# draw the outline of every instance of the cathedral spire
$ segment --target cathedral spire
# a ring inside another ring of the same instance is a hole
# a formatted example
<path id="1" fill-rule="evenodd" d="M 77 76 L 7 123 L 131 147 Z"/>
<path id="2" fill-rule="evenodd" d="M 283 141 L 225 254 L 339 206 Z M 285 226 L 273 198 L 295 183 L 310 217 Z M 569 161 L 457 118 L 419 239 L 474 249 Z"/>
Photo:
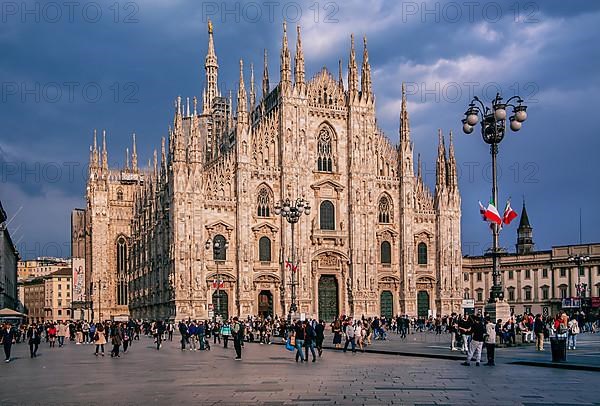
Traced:
<path id="1" fill-rule="evenodd" d="M 532 236 L 532 228 L 529 221 L 524 198 L 523 203 L 520 221 L 519 226 L 517 230 L 517 242 L 516 246 L 517 254 L 524 254 L 531 253 L 533 250 L 534 244 Z"/>
<path id="2" fill-rule="evenodd" d="M 342 92 L 344 91 L 343 73 L 342 64 L 342 59 L 339 59 L 338 68 L 338 83 L 339 87 Z"/>
<path id="3" fill-rule="evenodd" d="M 255 90 L 255 84 L 253 63 L 251 63 L 250 68 L 250 111 L 253 111 L 255 106 L 256 99 Z"/>
<path id="4" fill-rule="evenodd" d="M 232 101 L 232 90 L 229 90 L 229 97 L 227 113 L 228 111 L 227 127 L 228 131 L 229 129 L 230 131 L 233 126 L 233 122 L 232 107 L 233 106 Z"/>
<path id="5" fill-rule="evenodd" d="M 237 117 L 238 123 L 243 123 L 243 124 L 247 123 L 248 116 L 247 99 L 247 94 L 245 88 L 244 78 L 243 73 L 243 62 L 240 58 L 239 87 L 237 97 Z"/>
<path id="6" fill-rule="evenodd" d="M 417 167 L 417 178 L 420 180 L 422 180 L 422 165 L 421 156 L 419 152 L 418 156 Z"/>
<path id="7" fill-rule="evenodd" d="M 451 191 L 457 190 L 458 186 L 457 173 L 456 163 L 454 150 L 453 137 L 452 131 L 450 131 L 449 136 L 449 147 L 447 165 L 447 184 Z"/>
<path id="8" fill-rule="evenodd" d="M 349 62 L 348 67 L 348 88 L 351 101 L 358 90 L 358 79 L 356 59 L 355 52 L 354 41 L 354 37 L 351 33 L 351 46 Z"/>
<path id="9" fill-rule="evenodd" d="M 106 132 L 107 131 L 103 130 L 103 137 L 102 164 L 102 169 L 107 170 L 108 168 L 108 156 L 106 144 Z"/>
<path id="10" fill-rule="evenodd" d="M 264 67 L 263 71 L 262 88 L 262 94 L 264 100 L 269 93 L 270 87 L 269 83 L 268 62 L 267 51 L 265 47 L 264 52 Z"/>
<path id="11" fill-rule="evenodd" d="M 446 155 L 444 139 L 442 134 L 442 130 L 438 128 L 438 153 L 436 165 L 436 193 L 443 189 L 446 184 Z"/>
<path id="12" fill-rule="evenodd" d="M 410 142 L 410 130 L 409 117 L 407 109 L 406 92 L 405 84 L 403 81 L 402 86 L 402 98 L 400 120 L 400 140 L 401 144 L 405 143 Z"/>
<path id="13" fill-rule="evenodd" d="M 291 83 L 290 52 L 288 47 L 287 30 L 286 22 L 284 20 L 283 25 L 283 33 L 281 54 L 280 63 L 280 81 L 282 85 L 290 85 Z"/>
<path id="14" fill-rule="evenodd" d="M 368 54 L 367 43 L 367 36 L 363 36 L 363 42 L 364 46 L 363 53 L 362 78 L 361 76 L 361 92 L 363 97 L 371 97 L 372 93 L 371 70 Z"/>
<path id="15" fill-rule="evenodd" d="M 137 155 L 136 136 L 135 131 L 132 135 L 132 153 L 131 157 L 132 161 L 132 170 L 137 173 L 138 167 L 138 163 L 137 159 L 138 159 Z"/>
<path id="16" fill-rule="evenodd" d="M 129 147 L 126 147 L 126 155 L 125 164 L 125 168 L 128 172 L 130 169 L 130 162 L 129 151 Z"/>
<path id="17" fill-rule="evenodd" d="M 97 146 L 97 131 L 98 130 L 94 129 L 93 144 L 93 149 L 90 151 L 92 152 L 91 163 L 93 167 L 97 167 L 99 163 L 99 154 Z"/>
<path id="18" fill-rule="evenodd" d="M 296 45 L 295 66 L 295 84 L 297 85 L 305 83 L 305 73 L 304 54 L 302 49 L 301 36 L 301 30 L 299 24 L 297 27 L 297 41 Z"/>
<path id="19" fill-rule="evenodd" d="M 206 91 L 205 106 L 207 110 L 211 109 L 214 98 L 218 96 L 218 68 L 217 57 L 215 51 L 213 33 L 213 26 L 211 20 L 208 20 L 208 51 L 205 60 L 206 82 Z M 209 113 L 205 109 L 204 113 Z"/>
<path id="20" fill-rule="evenodd" d="M 161 172 L 163 181 L 166 181 L 167 171 L 167 167 L 166 146 L 166 140 L 164 136 L 161 139 Z"/>

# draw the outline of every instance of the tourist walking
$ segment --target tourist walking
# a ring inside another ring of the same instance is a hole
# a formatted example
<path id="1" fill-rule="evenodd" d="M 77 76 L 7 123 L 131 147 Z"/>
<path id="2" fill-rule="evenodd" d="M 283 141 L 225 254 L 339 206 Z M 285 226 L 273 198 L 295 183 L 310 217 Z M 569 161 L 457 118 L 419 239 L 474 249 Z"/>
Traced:
<path id="1" fill-rule="evenodd" d="M 55 347 L 56 338 L 57 334 L 57 329 L 55 325 L 51 323 L 47 330 L 47 335 L 49 342 L 49 346 L 51 347 Z"/>
<path id="2" fill-rule="evenodd" d="M 295 339 L 296 353 L 295 357 L 296 363 L 300 358 L 301 362 L 305 362 L 303 349 L 304 345 L 305 335 L 305 326 L 298 320 L 294 326 L 293 335 Z"/>
<path id="3" fill-rule="evenodd" d="M 96 329 L 94 337 L 94 344 L 96 345 L 95 356 L 98 356 L 100 349 L 101 351 L 101 356 L 104 356 L 104 346 L 106 343 L 106 337 L 104 333 L 104 326 L 100 323 L 96 324 Z"/>
<path id="4" fill-rule="evenodd" d="M 315 327 L 315 337 L 316 347 L 320 358 L 322 355 L 323 349 L 324 333 L 325 325 L 323 320 L 321 319 L 317 325 Z"/>
<path id="5" fill-rule="evenodd" d="M 580 332 L 580 329 L 579 324 L 576 318 L 572 318 L 568 323 L 568 349 L 571 350 L 575 350 L 576 348 L 577 340 L 577 336 Z"/>
<path id="6" fill-rule="evenodd" d="M 224 348 L 228 348 L 228 341 L 229 337 L 231 334 L 231 327 L 228 321 L 226 320 L 225 320 L 221 328 L 220 334 L 223 338 L 223 340 Z"/>
<path id="7" fill-rule="evenodd" d="M 342 331 L 342 325 L 341 321 L 337 317 L 333 323 L 332 322 L 333 339 L 333 343 L 335 347 L 336 348 L 340 348 L 341 344 L 342 336 L 343 332 Z"/>
<path id="8" fill-rule="evenodd" d="M 476 316 L 470 316 L 471 322 L 471 327 L 470 331 L 472 335 L 472 338 L 466 360 L 466 361 L 461 364 L 469 367 L 471 359 L 475 356 L 476 358 L 476 366 L 480 366 L 482 347 L 483 347 L 484 337 L 486 330 L 480 317 Z"/>
<path id="9" fill-rule="evenodd" d="M 348 320 L 345 324 L 345 326 L 344 330 L 346 338 L 345 343 L 343 350 L 344 354 L 346 352 L 349 344 L 351 343 L 351 349 L 353 353 L 356 353 L 355 332 L 354 328 L 352 325 L 351 320 Z"/>
<path id="10" fill-rule="evenodd" d="M 304 324 L 305 334 L 305 344 L 304 342 L 305 350 L 305 358 L 308 363 L 308 353 L 310 349 L 312 356 L 312 362 L 316 362 L 316 355 L 314 346 L 316 337 L 315 329 L 312 327 L 311 323 L 305 320 L 303 324 Z"/>
<path id="11" fill-rule="evenodd" d="M 485 344 L 487 357 L 487 361 L 486 366 L 495 366 L 495 358 L 496 336 L 496 325 L 492 321 L 490 316 L 486 316 L 485 333 Z"/>
<path id="12" fill-rule="evenodd" d="M 26 336 L 28 340 L 28 342 L 30 349 L 30 357 L 33 358 L 37 357 L 37 353 L 39 345 L 41 342 L 41 337 L 40 332 L 36 324 L 34 322 L 27 330 Z"/>
<path id="13" fill-rule="evenodd" d="M 536 351 L 544 351 L 545 325 L 543 320 L 541 314 L 537 314 L 534 322 L 533 329 L 536 339 Z"/>
<path id="14" fill-rule="evenodd" d="M 69 333 L 69 329 L 68 326 L 61 321 L 60 320 L 57 329 L 57 334 L 59 346 L 59 348 L 63 347 L 65 338 Z"/>
<path id="15" fill-rule="evenodd" d="M 111 358 L 114 357 L 119 357 L 120 359 L 120 347 L 122 343 L 122 335 L 120 327 L 120 325 L 118 324 L 112 326 L 111 333 L 111 342 L 113 346 L 112 350 L 111 351 Z"/>
<path id="16" fill-rule="evenodd" d="M 5 363 L 9 363 L 11 359 L 11 351 L 12 345 L 16 342 L 16 338 L 15 333 L 10 323 L 5 323 L 4 327 L 1 332 L 0 337 L 0 342 L 3 346 L 4 351 L 5 355 Z"/>

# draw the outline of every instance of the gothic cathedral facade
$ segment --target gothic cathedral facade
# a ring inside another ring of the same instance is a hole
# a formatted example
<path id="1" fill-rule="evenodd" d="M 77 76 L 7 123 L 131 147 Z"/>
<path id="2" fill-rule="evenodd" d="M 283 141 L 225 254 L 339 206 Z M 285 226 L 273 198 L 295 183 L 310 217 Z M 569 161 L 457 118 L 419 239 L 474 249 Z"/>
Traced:
<path id="1" fill-rule="evenodd" d="M 160 161 L 157 152 L 147 170 L 138 170 L 136 148 L 123 170 L 108 169 L 105 144 L 100 153 L 95 142 L 91 150 L 86 217 L 86 257 L 88 280 L 97 282 L 99 290 L 87 289 L 94 308 L 103 307 L 104 318 L 125 312 L 138 319 L 168 319 L 207 318 L 213 316 L 286 315 L 292 302 L 291 281 L 295 277 L 297 312 L 331 321 L 336 315 L 372 316 L 448 314 L 460 311 L 463 290 L 460 233 L 460 197 L 451 135 L 447 151 L 440 131 L 434 193 L 424 184 L 419 163 L 415 174 L 406 95 L 403 87 L 398 145 L 393 145 L 377 126 L 366 37 L 360 73 L 352 37 L 346 84 L 340 72 L 336 79 L 325 67 L 310 80 L 305 78 L 304 55 L 298 27 L 293 67 L 285 23 L 280 58 L 280 81 L 270 87 L 266 51 L 261 96 L 257 96 L 252 65 L 247 92 L 242 61 L 235 110 L 232 95 L 222 96 L 218 83 L 218 66 L 212 27 L 209 22 L 207 55 L 205 61 L 206 83 L 201 103 L 177 98 L 168 144 L 163 138 Z M 290 223 L 275 213 L 274 205 L 283 199 L 308 201 L 313 210 L 296 223 L 293 247 Z M 293 252 L 296 264 L 289 267 Z M 213 249 L 217 241 L 222 249 Z"/>

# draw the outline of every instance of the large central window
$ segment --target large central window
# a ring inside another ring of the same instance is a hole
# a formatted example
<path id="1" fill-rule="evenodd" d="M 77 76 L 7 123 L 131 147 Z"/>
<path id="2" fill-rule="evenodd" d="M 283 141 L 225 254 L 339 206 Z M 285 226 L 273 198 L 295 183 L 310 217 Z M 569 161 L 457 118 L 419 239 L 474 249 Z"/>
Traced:
<path id="1" fill-rule="evenodd" d="M 116 263 L 117 265 L 117 305 L 127 305 L 128 303 L 127 298 L 128 294 L 127 289 L 127 245 L 126 241 L 124 237 L 120 237 L 117 241 L 117 259 Z"/>
<path id="2" fill-rule="evenodd" d="M 317 154 L 317 170 L 323 172 L 333 172 L 332 157 L 332 138 L 333 140 L 331 129 L 327 126 L 323 126 L 319 131 L 318 137 Z"/>

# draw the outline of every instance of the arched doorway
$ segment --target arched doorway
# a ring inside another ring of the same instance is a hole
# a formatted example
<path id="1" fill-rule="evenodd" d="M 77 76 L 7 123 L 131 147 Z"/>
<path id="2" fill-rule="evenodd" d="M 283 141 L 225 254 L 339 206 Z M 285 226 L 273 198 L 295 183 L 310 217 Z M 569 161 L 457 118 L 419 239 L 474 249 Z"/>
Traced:
<path id="1" fill-rule="evenodd" d="M 273 317 L 274 312 L 273 309 L 273 296 L 270 290 L 262 290 L 258 296 L 258 310 L 259 316 L 265 317 Z"/>
<path id="2" fill-rule="evenodd" d="M 417 295 L 417 313 L 418 317 L 428 318 L 428 312 L 430 308 L 429 305 L 430 301 L 429 294 L 427 291 L 419 291 Z"/>
<path id="3" fill-rule="evenodd" d="M 393 316 L 393 296 L 392 292 L 386 290 L 381 292 L 380 299 L 380 316 L 387 318 L 389 321 Z"/>
<path id="4" fill-rule="evenodd" d="M 331 322 L 337 317 L 339 312 L 338 295 L 338 283 L 336 277 L 332 275 L 322 275 L 319 280 L 318 285 L 318 308 L 319 318 L 327 322 Z"/>
<path id="5" fill-rule="evenodd" d="M 228 293 L 222 290 L 218 291 L 213 292 L 212 297 L 212 301 L 214 308 L 214 312 L 215 316 L 219 316 L 223 319 L 229 319 L 228 308 Z"/>

